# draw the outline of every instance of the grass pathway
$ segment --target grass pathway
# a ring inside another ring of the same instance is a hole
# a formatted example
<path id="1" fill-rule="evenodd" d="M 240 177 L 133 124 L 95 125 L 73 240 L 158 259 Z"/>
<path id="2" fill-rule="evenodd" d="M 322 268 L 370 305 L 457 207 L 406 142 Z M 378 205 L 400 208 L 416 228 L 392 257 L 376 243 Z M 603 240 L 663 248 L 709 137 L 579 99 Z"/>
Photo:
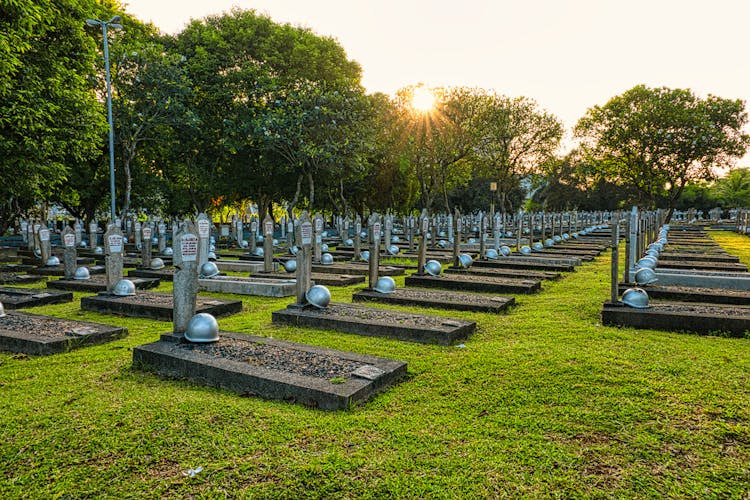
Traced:
<path id="1" fill-rule="evenodd" d="M 545 283 L 542 294 L 516 297 L 519 305 L 508 314 L 456 313 L 451 315 L 477 321 L 479 329 L 463 348 L 432 346 L 328 332 L 271 326 L 269 312 L 285 306 L 292 299 L 245 298 L 243 314 L 220 320 L 221 328 L 395 358 L 409 362 L 409 378 L 366 404 L 347 412 L 329 413 L 284 403 L 259 400 L 133 371 L 130 367 L 133 346 L 156 340 L 171 325 L 152 321 L 111 317 L 82 312 L 73 304 L 47 306 L 35 312 L 128 326 L 131 336 L 118 342 L 40 359 L 0 353 L 0 456 L 0 493 L 4 498 L 71 496 L 151 497 L 232 496 L 295 498 L 348 497 L 364 498 L 611 497 L 695 497 L 748 498 L 750 484 L 750 341 L 600 326 L 599 310 L 609 293 L 609 253 L 555 283 Z M 729 233 L 711 233 L 724 247 L 750 261 L 749 238 Z M 348 301 L 355 287 L 334 290 L 334 300 Z M 181 471 L 200 466 L 205 469 L 192 479 Z"/>

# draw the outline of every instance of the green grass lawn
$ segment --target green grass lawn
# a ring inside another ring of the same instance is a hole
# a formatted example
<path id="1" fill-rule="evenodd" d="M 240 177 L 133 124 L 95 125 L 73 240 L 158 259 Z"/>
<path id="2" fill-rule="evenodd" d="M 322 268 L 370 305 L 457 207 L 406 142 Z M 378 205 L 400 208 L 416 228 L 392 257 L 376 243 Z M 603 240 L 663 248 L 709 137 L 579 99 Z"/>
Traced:
<path id="1" fill-rule="evenodd" d="M 78 302 L 37 308 L 33 312 L 127 326 L 130 336 L 112 343 L 44 358 L 0 353 L 0 455 L 0 494 L 1 498 L 107 497 L 418 498 L 581 498 L 747 498 L 750 494 L 750 339 L 733 339 L 600 326 L 600 307 L 609 295 L 609 253 L 531 296 L 515 296 L 519 305 L 506 315 L 428 311 L 477 321 L 478 331 L 460 349 L 321 331 L 271 326 L 271 313 L 294 299 L 243 298 L 243 314 L 218 320 L 224 329 L 400 359 L 409 363 L 409 377 L 372 400 L 349 411 L 334 413 L 247 397 L 135 371 L 131 369 L 132 347 L 157 340 L 172 324 L 80 312 Z M 750 238 L 730 233 L 711 233 L 724 246 L 750 264 Z M 350 301 L 351 293 L 362 286 L 331 290 L 335 301 Z M 191 479 L 182 472 L 200 466 L 204 470 Z M 155 291 L 171 291 L 170 282 Z"/>

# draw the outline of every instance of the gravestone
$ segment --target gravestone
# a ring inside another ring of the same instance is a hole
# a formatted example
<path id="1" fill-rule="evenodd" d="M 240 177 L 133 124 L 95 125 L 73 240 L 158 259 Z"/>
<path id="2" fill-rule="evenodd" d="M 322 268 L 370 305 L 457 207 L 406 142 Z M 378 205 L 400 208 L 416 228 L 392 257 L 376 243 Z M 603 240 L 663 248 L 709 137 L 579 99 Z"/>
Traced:
<path id="1" fill-rule="evenodd" d="M 295 229 L 296 225 L 298 225 L 297 221 L 289 219 L 287 223 L 287 245 L 291 253 L 292 246 L 294 246 L 296 242 Z"/>
<path id="2" fill-rule="evenodd" d="M 51 251 L 51 240 L 50 242 L 51 235 L 50 230 L 45 226 L 40 226 L 37 232 L 37 238 L 39 242 L 39 248 L 41 255 L 42 265 L 46 265 L 47 260 L 49 259 L 52 254 Z"/>
<path id="3" fill-rule="evenodd" d="M 410 215 L 407 219 L 409 244 L 408 248 L 410 253 L 414 251 L 415 227 L 415 219 L 413 215 Z"/>
<path id="4" fill-rule="evenodd" d="M 62 232 L 62 239 L 64 250 L 63 258 L 64 268 L 64 278 L 68 280 L 74 277 L 77 266 L 76 236 L 76 232 L 67 225 Z M 80 230 L 78 234 L 80 237 Z"/>
<path id="5" fill-rule="evenodd" d="M 426 254 L 428 242 L 426 236 L 428 231 L 429 225 L 429 217 L 426 209 L 423 209 L 421 219 L 421 227 L 419 241 L 418 268 L 417 274 L 421 274 L 424 273 L 424 268 L 426 261 Z"/>
<path id="6" fill-rule="evenodd" d="M 256 250 L 257 243 L 258 223 L 256 218 L 253 218 L 250 223 L 249 251 L 252 253 Z"/>
<path id="7" fill-rule="evenodd" d="M 123 278 L 123 234 L 119 227 L 115 225 L 110 225 L 107 231 L 104 235 L 105 266 L 107 293 L 112 294 L 115 288 L 116 283 Z"/>
<path id="8" fill-rule="evenodd" d="M 479 229 L 480 251 L 480 257 L 483 257 L 485 254 L 485 234 L 484 229 L 487 224 L 487 220 L 480 211 L 478 225 Z"/>
<path id="9" fill-rule="evenodd" d="M 353 242 L 354 244 L 354 251 L 353 260 L 357 261 L 360 260 L 361 248 L 361 237 L 362 225 L 360 216 L 356 214 L 355 222 L 355 226 Z"/>
<path id="10" fill-rule="evenodd" d="M 392 233 L 393 225 L 392 215 L 386 214 L 384 222 L 384 249 L 387 253 L 387 250 L 391 244 L 391 237 Z"/>
<path id="11" fill-rule="evenodd" d="M 166 236 L 167 226 L 163 221 L 159 221 L 157 228 L 158 232 L 158 249 L 159 253 L 163 253 L 163 252 L 166 247 Z"/>
<path id="12" fill-rule="evenodd" d="M 152 253 L 152 228 L 151 223 L 147 221 L 143 224 L 141 228 L 142 242 L 141 252 L 142 264 L 142 268 L 149 269 L 151 265 Z"/>
<path id="13" fill-rule="evenodd" d="M 74 240 L 74 245 L 76 246 L 80 245 L 80 244 L 82 240 L 82 227 L 80 222 L 77 218 L 76 220 L 73 227 L 75 242 Z"/>
<path id="14" fill-rule="evenodd" d="M 202 265 L 208 262 L 208 254 L 210 250 L 210 230 L 211 222 L 206 213 L 200 213 L 197 218 L 196 222 L 198 238 L 199 238 L 198 261 L 198 269 L 200 270 Z"/>
<path id="15" fill-rule="evenodd" d="M 320 263 L 322 254 L 322 243 L 323 221 L 322 216 L 318 212 L 314 219 L 314 231 L 315 235 L 314 240 L 314 252 L 313 261 L 316 263 Z"/>
<path id="16" fill-rule="evenodd" d="M 264 272 L 270 273 L 274 271 L 273 266 L 273 258 L 274 248 L 273 243 L 274 225 L 274 221 L 270 214 L 267 214 L 263 222 L 263 231 L 264 239 L 263 243 L 264 253 Z"/>
<path id="17" fill-rule="evenodd" d="M 286 239 L 286 222 L 287 218 L 285 215 L 281 217 L 280 224 L 280 240 L 282 240 Z"/>
<path id="18" fill-rule="evenodd" d="M 142 224 L 136 219 L 133 226 L 133 235 L 132 235 L 136 250 L 139 251 L 142 249 Z"/>
<path id="19" fill-rule="evenodd" d="M 452 219 L 449 215 L 449 220 L 452 220 L 453 224 L 453 267 L 460 267 L 460 262 L 459 258 L 460 254 L 460 244 L 462 232 L 462 225 L 460 213 L 459 209 L 455 207 L 454 211 L 455 213 Z"/>
<path id="20" fill-rule="evenodd" d="M 379 246 L 381 235 L 381 227 L 380 216 L 375 213 L 370 215 L 368 222 L 369 246 L 370 255 L 369 264 L 369 278 L 368 285 L 369 289 L 373 289 L 376 285 L 379 275 Z"/>
<path id="21" fill-rule="evenodd" d="M 311 285 L 312 247 L 314 237 L 313 224 L 310 220 L 306 210 L 303 212 L 299 219 L 299 223 L 297 227 L 297 233 L 296 240 L 299 244 L 299 249 L 296 257 L 297 262 L 296 279 L 297 287 L 295 308 L 302 308 L 307 304 L 306 294 Z"/>
<path id="22" fill-rule="evenodd" d="M 91 250 L 95 249 L 98 244 L 98 225 L 96 221 L 92 221 L 94 222 L 89 223 L 89 246 Z"/>
<path id="23" fill-rule="evenodd" d="M 242 247 L 242 242 L 244 238 L 244 229 L 242 220 L 238 214 L 234 221 L 234 230 L 236 237 L 236 241 L 238 246 Z M 251 234 L 251 239 L 254 239 L 258 236 L 255 234 Z"/>
<path id="24" fill-rule="evenodd" d="M 494 239 L 493 244 L 495 251 L 499 253 L 500 247 L 500 236 L 502 224 L 502 220 L 501 216 L 498 212 L 494 217 L 493 238 Z"/>
<path id="25" fill-rule="evenodd" d="M 21 220 L 20 227 L 20 229 L 22 237 L 22 241 L 27 244 L 29 241 L 29 235 L 28 231 L 29 225 L 27 221 L 25 220 Z"/>
<path id="26" fill-rule="evenodd" d="M 523 227 L 524 223 L 523 220 L 524 216 L 523 212 L 519 210 L 517 217 L 517 226 L 516 231 L 517 229 L 516 240 L 516 248 L 519 252 L 522 245 L 522 241 Z"/>
<path id="27" fill-rule="evenodd" d="M 198 238 L 193 222 L 186 219 L 183 224 L 179 227 L 175 237 L 173 258 L 175 267 L 173 293 L 173 329 L 174 333 L 184 334 L 190 321 L 196 312 L 196 301 L 198 289 Z"/>
<path id="28" fill-rule="evenodd" d="M 455 217 L 451 214 L 449 214 L 447 218 L 448 230 L 447 232 L 448 236 L 448 241 L 450 242 L 454 242 L 455 240 L 455 231 L 456 217 Z"/>
<path id="29" fill-rule="evenodd" d="M 171 243 L 173 246 L 176 239 L 176 237 L 178 230 L 179 232 L 180 224 L 175 216 L 172 221 L 171 224 Z"/>

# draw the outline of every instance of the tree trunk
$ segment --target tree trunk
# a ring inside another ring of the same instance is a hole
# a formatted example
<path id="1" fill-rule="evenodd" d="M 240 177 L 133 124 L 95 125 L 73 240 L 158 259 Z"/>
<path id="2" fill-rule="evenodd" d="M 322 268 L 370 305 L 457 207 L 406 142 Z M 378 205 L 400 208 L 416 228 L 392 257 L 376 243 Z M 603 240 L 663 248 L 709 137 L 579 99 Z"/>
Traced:
<path id="1" fill-rule="evenodd" d="M 290 219 L 290 220 L 294 220 L 294 209 L 299 200 L 299 197 L 301 193 L 301 187 L 303 179 L 303 175 L 301 173 L 297 178 L 295 194 L 294 197 L 288 205 L 287 209 L 287 213 Z"/>
<path id="2" fill-rule="evenodd" d="M 314 206 L 315 192 L 315 187 L 312 172 L 308 172 L 307 176 L 308 178 L 310 194 L 309 200 L 311 211 Z"/>

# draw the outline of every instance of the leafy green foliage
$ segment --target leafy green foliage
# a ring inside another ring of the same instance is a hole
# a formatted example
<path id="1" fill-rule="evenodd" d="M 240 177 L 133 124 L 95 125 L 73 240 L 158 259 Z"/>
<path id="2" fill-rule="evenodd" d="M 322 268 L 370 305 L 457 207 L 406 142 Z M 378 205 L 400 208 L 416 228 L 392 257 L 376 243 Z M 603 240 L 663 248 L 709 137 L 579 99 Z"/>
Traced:
<path id="1" fill-rule="evenodd" d="M 702 99 L 685 89 L 653 88 L 639 85 L 612 99 L 604 105 L 591 108 L 576 126 L 576 133 L 583 141 L 583 148 L 608 180 L 619 184 L 633 186 L 642 196 L 637 202 L 645 206 L 654 206 L 658 197 L 665 196 L 669 204 L 668 220 L 677 201 L 689 181 L 714 178 L 713 168 L 729 166 L 732 159 L 744 155 L 750 142 L 750 137 L 742 130 L 748 120 L 743 101 L 710 96 Z"/>
<path id="2" fill-rule="evenodd" d="M 95 53 L 93 41 L 84 34 L 83 19 L 101 8 L 92 0 L 65 0 L 60 2 L 11 2 L 0 18 L 3 27 L 0 39 L 0 178 L 15 181 L 0 183 L 0 233 L 17 216 L 33 207 L 38 200 L 47 199 L 54 190 L 60 189 L 71 164 L 84 162 L 98 154 L 102 130 L 106 122 L 87 80 Z"/>

